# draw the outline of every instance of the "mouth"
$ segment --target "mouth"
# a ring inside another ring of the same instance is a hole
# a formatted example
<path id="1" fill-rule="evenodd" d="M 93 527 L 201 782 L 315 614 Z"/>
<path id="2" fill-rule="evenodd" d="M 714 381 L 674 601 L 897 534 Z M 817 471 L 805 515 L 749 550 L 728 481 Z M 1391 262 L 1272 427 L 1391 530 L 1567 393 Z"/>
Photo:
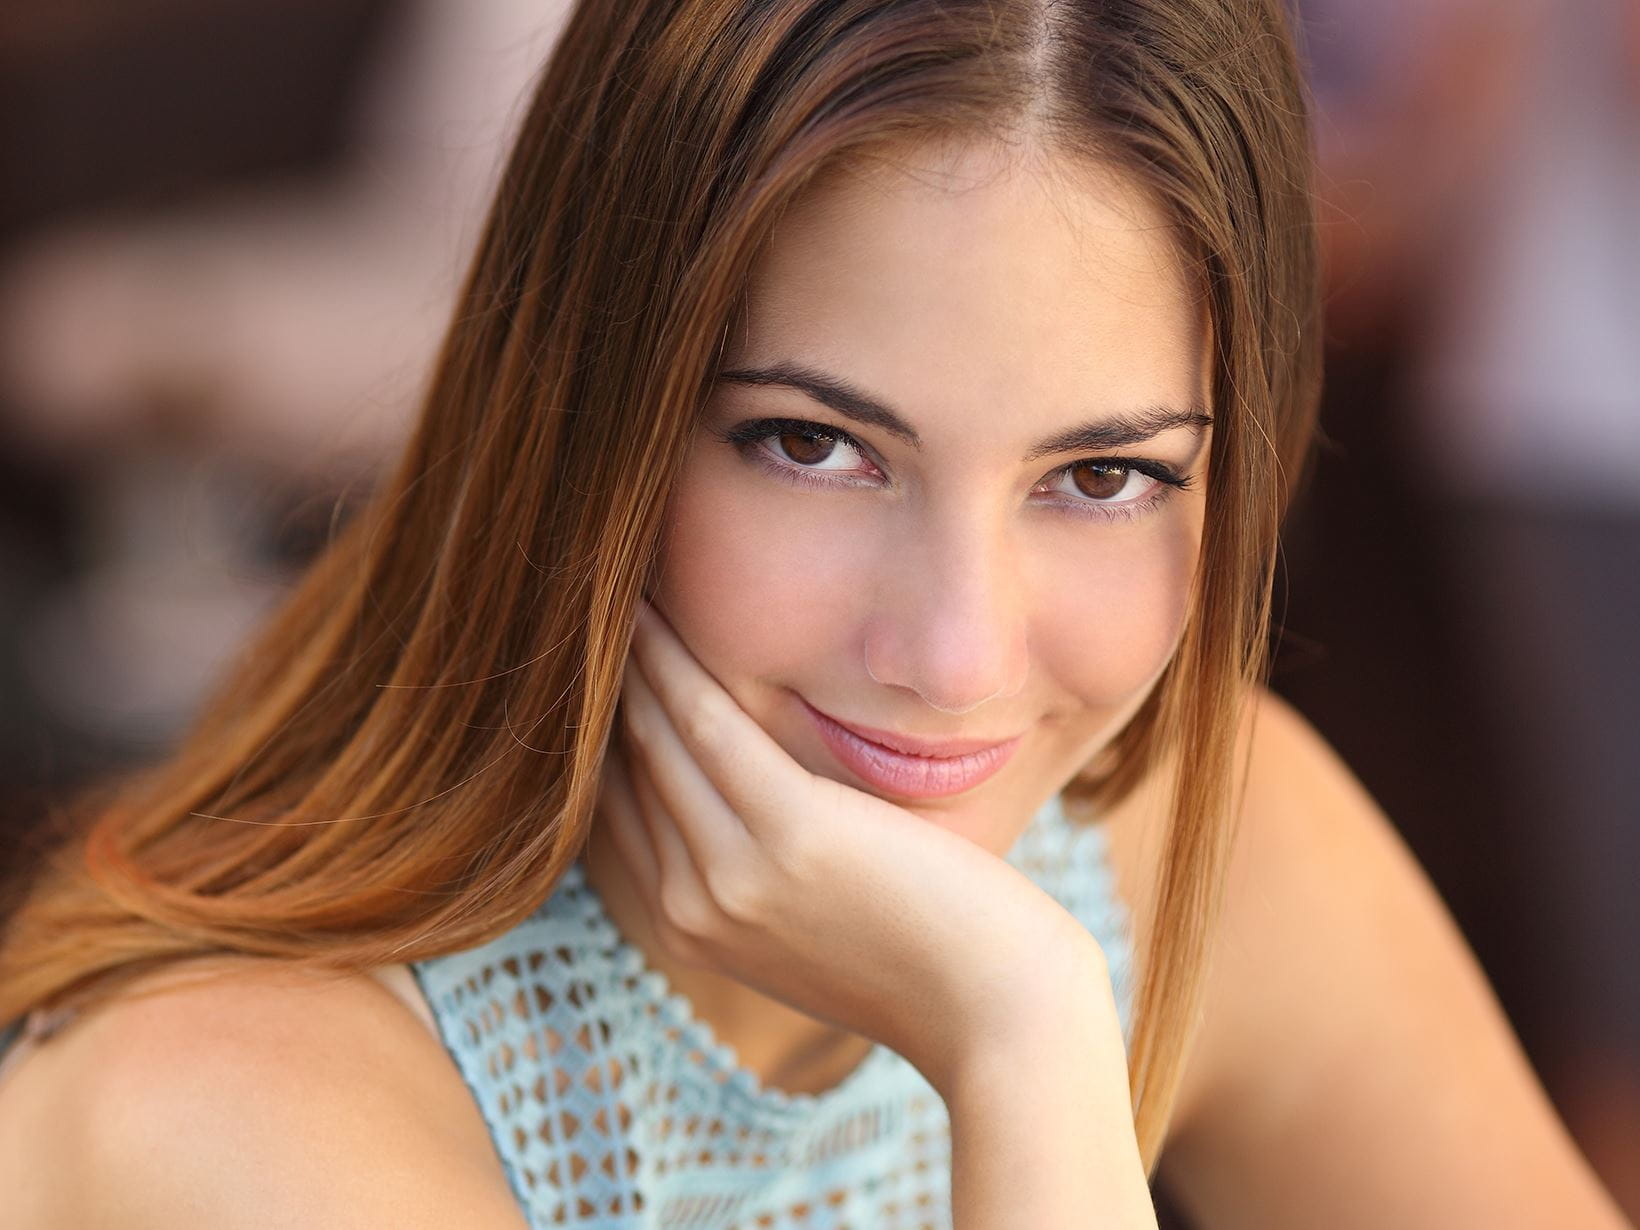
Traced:
<path id="1" fill-rule="evenodd" d="M 1023 734 L 999 741 L 970 739 L 937 741 L 917 740 L 891 732 L 847 724 L 819 710 L 799 697 L 825 744 L 843 766 L 870 786 L 908 799 L 941 797 L 967 791 L 995 774 L 1007 763 L 1023 739 Z"/>

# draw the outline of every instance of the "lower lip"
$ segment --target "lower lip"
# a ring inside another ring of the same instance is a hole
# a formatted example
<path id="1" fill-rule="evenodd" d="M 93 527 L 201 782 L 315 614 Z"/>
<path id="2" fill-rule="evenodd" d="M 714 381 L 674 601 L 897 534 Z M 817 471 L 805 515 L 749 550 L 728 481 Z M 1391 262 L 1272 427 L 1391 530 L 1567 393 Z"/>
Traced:
<path id="1" fill-rule="evenodd" d="M 830 750 L 854 774 L 874 787 L 907 798 L 937 798 L 964 792 L 991 777 L 1007 763 L 1021 742 L 1021 736 L 978 752 L 952 757 L 924 757 L 900 753 L 854 734 L 804 702 L 804 706 Z"/>

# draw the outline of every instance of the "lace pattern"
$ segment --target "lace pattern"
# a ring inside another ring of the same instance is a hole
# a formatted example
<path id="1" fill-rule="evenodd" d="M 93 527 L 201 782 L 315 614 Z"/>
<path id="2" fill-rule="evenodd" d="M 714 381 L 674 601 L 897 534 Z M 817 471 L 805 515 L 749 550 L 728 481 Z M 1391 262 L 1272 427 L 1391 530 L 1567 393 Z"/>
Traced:
<path id="1" fill-rule="evenodd" d="M 910 1062 L 880 1044 L 836 1087 L 815 1095 L 765 1088 L 614 926 L 580 864 L 573 865 L 535 915 L 488 945 L 411 965 L 449 1049 L 480 1107 L 515 1194 L 532 1227 L 687 1230 L 949 1230 L 950 1132 L 943 1101 Z M 1127 981 L 1131 960 L 1127 911 L 1115 891 L 1102 827 L 1072 824 L 1057 796 L 1044 805 L 1007 857 L 1087 926 L 1105 950 L 1125 1039 L 1130 1031 Z"/>

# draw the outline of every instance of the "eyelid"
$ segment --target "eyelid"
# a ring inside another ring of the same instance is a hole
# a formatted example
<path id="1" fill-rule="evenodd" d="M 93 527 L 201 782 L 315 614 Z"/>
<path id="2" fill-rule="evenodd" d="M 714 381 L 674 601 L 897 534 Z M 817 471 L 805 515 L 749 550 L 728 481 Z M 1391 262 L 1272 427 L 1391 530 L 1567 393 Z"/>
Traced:
<path id="1" fill-rule="evenodd" d="M 714 430 L 713 434 L 722 441 L 742 450 L 752 447 L 773 436 L 784 434 L 804 435 L 837 440 L 856 450 L 881 472 L 885 471 L 874 451 L 846 430 L 820 421 L 781 417 L 765 417 L 745 421 L 728 430 Z M 843 477 L 833 481 L 848 482 Z M 792 466 L 791 462 L 782 462 L 783 465 Z"/>
<path id="2" fill-rule="evenodd" d="M 801 418 L 755 418 L 725 431 L 712 429 L 713 434 L 745 456 L 757 452 L 754 464 L 772 477 L 804 489 L 837 490 L 864 485 L 846 476 L 828 476 L 828 472 L 777 459 L 762 443 L 776 435 L 807 435 L 848 444 L 863 454 L 870 451 L 849 432 L 818 421 Z M 1167 463 L 1146 458 L 1077 458 L 1053 469 L 1032 490 L 1080 466 L 1103 464 L 1151 479 L 1151 489 L 1136 499 L 1107 503 L 1096 500 L 1066 499 L 1049 500 L 1068 517 L 1104 525 L 1117 525 L 1150 515 L 1173 495 L 1192 486 L 1192 478 Z"/>
<path id="3" fill-rule="evenodd" d="M 729 430 L 713 432 L 723 441 L 739 447 L 755 443 L 777 434 L 811 435 L 836 439 L 856 449 L 879 469 L 883 468 L 875 452 L 846 429 L 821 421 L 787 417 L 769 416 L 744 421 Z M 1060 464 L 1039 479 L 1038 484 L 1054 479 L 1068 470 L 1084 464 L 1102 464 L 1125 467 L 1173 487 L 1185 488 L 1191 485 L 1184 469 L 1158 459 L 1124 455 L 1086 455 Z"/>
<path id="4" fill-rule="evenodd" d="M 838 439 L 868 456 L 874 456 L 873 450 L 847 430 L 824 422 L 793 418 L 766 417 L 746 421 L 720 435 L 729 443 L 748 442 L 779 434 L 813 435 Z"/>

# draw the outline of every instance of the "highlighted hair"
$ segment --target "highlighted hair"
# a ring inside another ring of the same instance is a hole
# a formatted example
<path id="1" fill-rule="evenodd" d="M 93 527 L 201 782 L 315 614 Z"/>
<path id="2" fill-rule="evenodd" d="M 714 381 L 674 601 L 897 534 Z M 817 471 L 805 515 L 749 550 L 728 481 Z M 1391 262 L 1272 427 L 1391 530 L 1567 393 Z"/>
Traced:
<path id="1" fill-rule="evenodd" d="M 1242 708 L 1265 672 L 1277 528 L 1312 437 L 1319 386 L 1319 311 L 1306 103 L 1281 0 L 582 0 L 545 67 L 496 195 L 406 450 L 371 501 L 339 534 L 248 648 L 173 757 L 84 807 L 16 894 L 0 953 L 0 1018 L 94 1003 L 149 969 L 201 954 L 254 954 L 347 972 L 483 944 L 527 917 L 578 853 L 590 826 L 637 599 L 655 554 L 664 506 L 753 260 L 784 209 L 822 169 L 911 140 L 979 135 L 1020 139 L 1127 174 L 1167 212 L 1208 313 L 1214 346 L 1212 454 L 1200 562 L 1179 650 L 1133 719 L 1066 793 L 1110 807 L 1159 767 L 1171 784 L 1171 811 L 1148 923 L 1129 1059 L 1136 1132 L 1148 1173 L 1158 1161 L 1193 1028 L 1236 812 L 1232 789 Z"/>

